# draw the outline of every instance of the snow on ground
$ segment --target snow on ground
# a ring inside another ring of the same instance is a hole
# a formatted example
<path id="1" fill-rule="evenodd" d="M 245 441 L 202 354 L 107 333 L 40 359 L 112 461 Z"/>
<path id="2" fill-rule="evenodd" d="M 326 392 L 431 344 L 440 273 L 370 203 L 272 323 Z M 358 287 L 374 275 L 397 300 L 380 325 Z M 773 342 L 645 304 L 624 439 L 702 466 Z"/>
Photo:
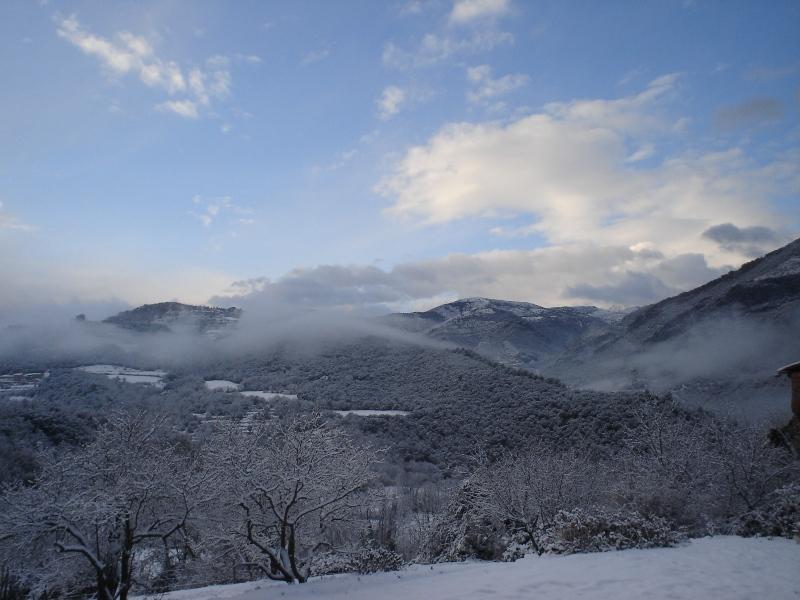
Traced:
<path id="1" fill-rule="evenodd" d="M 174 592 L 158 597 L 167 600 L 263 600 L 267 598 L 353 600 L 409 600 L 423 598 L 427 600 L 513 599 L 572 600 L 663 600 L 686 599 L 709 600 L 779 600 L 800 599 L 800 544 L 784 539 L 763 539 L 720 536 L 695 540 L 681 547 L 561 556 L 530 557 L 511 563 L 479 562 L 417 565 L 399 572 L 360 576 L 351 574 L 316 578 L 305 584 L 297 585 L 263 581 Z"/>
<path id="2" fill-rule="evenodd" d="M 88 373 L 105 375 L 109 378 L 121 380 L 130 383 L 143 383 L 157 387 L 163 387 L 163 379 L 168 373 L 162 370 L 141 370 L 117 365 L 97 364 L 77 367 L 77 369 Z"/>
<path id="3" fill-rule="evenodd" d="M 397 416 L 404 417 L 410 414 L 406 411 L 394 410 L 363 410 L 339 410 L 331 411 L 341 416 L 345 417 L 349 415 L 364 416 Z"/>
<path id="4" fill-rule="evenodd" d="M 264 400 L 272 400 L 276 399 L 283 400 L 296 400 L 298 395 L 274 392 L 260 391 L 251 391 L 240 391 L 241 395 L 260 398 Z"/>
<path id="5" fill-rule="evenodd" d="M 207 389 L 213 391 L 217 390 L 220 391 L 237 391 L 241 385 L 234 382 L 226 380 L 208 380 L 204 382 Z"/>
<path id="6" fill-rule="evenodd" d="M 49 372 L 34 372 L 30 373 L 17 373 L 0 375 L 0 392 L 21 392 L 33 390 L 40 383 L 42 379 L 49 376 Z"/>

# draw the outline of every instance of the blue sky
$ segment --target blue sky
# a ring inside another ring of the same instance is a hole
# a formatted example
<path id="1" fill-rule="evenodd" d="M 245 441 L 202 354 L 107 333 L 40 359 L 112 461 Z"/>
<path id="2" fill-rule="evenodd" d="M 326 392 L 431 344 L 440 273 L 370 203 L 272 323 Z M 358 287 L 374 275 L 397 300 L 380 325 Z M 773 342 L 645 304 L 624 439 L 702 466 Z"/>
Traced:
<path id="1" fill-rule="evenodd" d="M 461 296 L 484 295 L 548 304 L 643 304 L 691 287 L 799 236 L 800 226 L 800 5 L 796 2 L 546 2 L 514 0 L 465 0 L 329 2 L 39 2 L 10 0 L 0 5 L 0 203 L 0 274 L 7 283 L 0 302 L 6 308 L 53 303 L 107 310 L 109 305 L 173 299 L 245 304 L 255 299 L 373 311 L 426 307 Z"/>

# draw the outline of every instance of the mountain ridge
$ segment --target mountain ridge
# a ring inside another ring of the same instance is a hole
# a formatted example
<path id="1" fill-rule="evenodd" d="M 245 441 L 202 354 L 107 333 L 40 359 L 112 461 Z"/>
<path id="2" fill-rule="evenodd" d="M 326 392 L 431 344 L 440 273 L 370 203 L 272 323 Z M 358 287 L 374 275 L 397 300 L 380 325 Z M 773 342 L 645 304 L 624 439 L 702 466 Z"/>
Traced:
<path id="1" fill-rule="evenodd" d="M 103 320 L 103 323 L 111 324 L 125 329 L 142 332 L 171 332 L 177 330 L 186 330 L 213 336 L 222 334 L 227 329 L 238 322 L 242 314 L 242 310 L 235 307 L 225 308 L 201 305 L 192 305 L 175 302 L 161 302 L 152 304 L 145 304 L 130 310 L 124 311 Z"/>

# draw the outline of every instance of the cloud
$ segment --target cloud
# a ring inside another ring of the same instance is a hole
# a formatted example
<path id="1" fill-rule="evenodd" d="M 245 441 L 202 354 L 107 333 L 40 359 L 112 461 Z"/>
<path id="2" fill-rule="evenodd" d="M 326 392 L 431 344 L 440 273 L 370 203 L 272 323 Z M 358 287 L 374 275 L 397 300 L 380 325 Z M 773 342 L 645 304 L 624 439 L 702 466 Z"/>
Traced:
<path id="1" fill-rule="evenodd" d="M 593 126 L 625 133 L 639 133 L 651 130 L 667 130 L 675 125 L 652 111 L 657 103 L 666 99 L 676 91 L 680 78 L 680 74 L 672 73 L 653 79 L 644 90 L 636 94 L 613 100 L 597 99 L 550 103 L 545 106 L 545 112 L 561 120 L 588 126 Z"/>
<path id="2" fill-rule="evenodd" d="M 328 58 L 331 52 L 329 48 L 323 48 L 314 50 L 307 53 L 303 56 L 300 62 L 301 66 L 306 66 L 314 63 L 322 61 Z"/>
<path id="3" fill-rule="evenodd" d="M 13 260 L 0 251 L 0 277 L 7 284 L 0 288 L 0 326 L 16 322 L 25 315 L 39 322 L 51 312 L 58 314 L 60 318 L 69 318 L 80 312 L 96 313 L 99 307 L 109 307 L 105 314 L 96 314 L 97 318 L 107 316 L 122 307 L 167 300 L 175 300 L 192 303 L 202 303 L 211 295 L 226 287 L 236 278 L 228 274 L 203 268 L 185 268 L 173 269 L 122 263 L 104 264 L 98 259 L 102 253 L 93 254 L 91 262 L 84 263 L 42 259 L 19 260 L 19 253 Z"/>
<path id="4" fill-rule="evenodd" d="M 402 89 L 396 86 L 389 86 L 384 89 L 378 102 L 378 106 L 381 118 L 387 119 L 397 114 L 400 110 L 401 106 L 406 100 L 406 92 Z"/>
<path id="5" fill-rule="evenodd" d="M 159 111 L 170 112 L 185 118 L 194 119 L 200 117 L 200 108 L 209 108 L 213 100 L 222 99 L 230 94 L 231 78 L 228 58 L 220 55 L 209 57 L 203 66 L 182 67 L 174 61 L 165 60 L 156 56 L 154 48 L 146 38 L 124 31 L 118 33 L 111 39 L 96 35 L 84 29 L 74 15 L 57 21 L 57 34 L 87 55 L 97 58 L 111 77 L 135 74 L 143 84 L 151 88 L 159 89 L 170 96 L 183 96 L 177 99 L 164 101 L 155 106 Z"/>
<path id="6" fill-rule="evenodd" d="M 777 99 L 766 97 L 752 99 L 748 101 L 719 109 L 715 115 L 715 123 L 718 128 L 728 130 L 744 127 L 772 123 L 782 120 L 785 114 L 784 104 Z"/>
<path id="7" fill-rule="evenodd" d="M 3 202 L 0 200 L 0 230 L 12 230 L 30 232 L 28 231 L 33 231 L 33 227 L 23 222 L 13 215 L 3 210 Z"/>
<path id="8" fill-rule="evenodd" d="M 723 215 L 748 225 L 772 219 L 767 198 L 796 184 L 797 169 L 790 166 L 791 157 L 775 161 L 770 169 L 748 162 L 739 148 L 707 153 L 690 152 L 669 156 L 647 170 L 628 165 L 633 147 L 641 149 L 651 135 L 665 135 L 667 121 L 654 110 L 676 80 L 672 76 L 655 79 L 641 94 L 616 100 L 590 100 L 546 105 L 545 110 L 507 123 L 455 123 L 444 126 L 425 144 L 410 148 L 376 189 L 391 201 L 386 215 L 434 225 L 469 218 L 501 218 L 527 214 L 531 220 L 530 232 L 557 244 L 597 240 L 630 246 L 643 242 L 654 242 L 659 249 L 678 253 L 696 250 L 700 234 Z"/>
<path id="9" fill-rule="evenodd" d="M 157 110 L 164 112 L 171 112 L 185 118 L 194 119 L 199 118 L 197 103 L 191 100 L 175 100 L 173 101 L 166 101 L 156 106 Z"/>
<path id="10" fill-rule="evenodd" d="M 247 307 L 260 304 L 276 304 L 319 309 L 336 309 L 370 314 L 423 309 L 464 297 L 482 296 L 532 302 L 548 306 L 591 303 L 635 305 L 652 302 L 702 284 L 725 271 L 709 267 L 700 255 L 683 255 L 667 258 L 648 247 L 601 246 L 594 244 L 572 244 L 531 250 L 493 251 L 471 254 L 454 254 L 434 259 L 401 263 L 387 271 L 371 265 L 324 265 L 312 268 L 296 269 L 277 279 L 259 278 L 236 282 L 224 293 L 212 299 L 212 303 Z"/>
<path id="11" fill-rule="evenodd" d="M 758 256 L 776 247 L 789 241 L 790 237 L 771 228 L 763 226 L 738 227 L 731 223 L 723 223 L 709 228 L 702 233 L 703 237 L 712 240 L 728 251 L 738 252 L 744 255 L 753 257 Z"/>
<path id="12" fill-rule="evenodd" d="M 629 163 L 638 162 L 650 158 L 655 153 L 655 148 L 653 144 L 649 143 L 645 143 L 626 158 L 626 162 L 631 162 Z"/>
<path id="13" fill-rule="evenodd" d="M 449 21 L 454 24 L 465 24 L 480 20 L 496 18 L 510 13 L 510 4 L 509 0 L 456 0 L 450 13 L 449 17 Z"/>
<path id="14" fill-rule="evenodd" d="M 467 79 L 473 85 L 473 89 L 466 94 L 470 103 L 484 103 L 509 93 L 527 84 L 529 80 L 529 76 L 522 74 L 513 74 L 507 75 L 494 79 L 491 76 L 492 72 L 490 66 L 485 64 L 467 68 Z"/>
<path id="15" fill-rule="evenodd" d="M 198 208 L 189 212 L 189 214 L 198 220 L 207 228 L 211 226 L 219 217 L 226 216 L 228 225 L 236 224 L 243 225 L 250 225 L 255 224 L 255 220 L 251 218 L 253 210 L 235 204 L 230 196 L 208 199 L 196 194 L 192 199 L 192 203 Z"/>
<path id="16" fill-rule="evenodd" d="M 557 262 L 559 254 L 590 247 L 597 253 L 620 248 L 635 249 L 635 257 L 610 251 L 616 260 L 597 266 L 595 256 L 586 255 L 586 264 L 570 264 L 575 279 L 550 271 L 557 299 L 568 300 L 580 292 L 584 299 L 620 302 L 637 303 L 666 292 L 685 290 L 733 264 L 740 264 L 752 255 L 752 248 L 742 244 L 721 244 L 704 233 L 719 222 L 732 221 L 742 228 L 777 226 L 782 220 L 772 200 L 792 195 L 800 183 L 796 153 L 776 151 L 752 161 L 736 146 L 704 152 L 697 149 L 674 150 L 654 160 L 655 141 L 665 138 L 663 148 L 674 148 L 674 117 L 667 117 L 668 103 L 677 92 L 678 75 L 658 77 L 638 93 L 612 100 L 594 99 L 547 104 L 541 111 L 508 122 L 448 123 L 421 145 L 410 147 L 375 188 L 390 202 L 385 215 L 425 226 L 484 219 L 493 234 L 521 237 L 534 234 L 550 251 L 536 256 Z M 489 291 L 514 293 L 529 288 L 514 277 L 504 277 L 502 285 L 483 285 Z M 534 281 L 545 289 L 552 283 L 527 271 L 525 281 Z M 511 218 L 524 223 L 509 229 L 496 221 Z M 531 288 L 530 301 L 545 302 L 538 294 L 554 295 Z M 775 248 L 782 240 L 764 238 L 763 249 Z M 525 255 L 500 254 L 508 260 L 522 260 Z M 646 167 L 639 161 L 650 158 Z"/>
<path id="17" fill-rule="evenodd" d="M 236 54 L 235 56 L 237 60 L 254 65 L 260 65 L 263 61 L 261 57 L 257 55 L 252 55 Z"/>
<path id="18" fill-rule="evenodd" d="M 626 272 L 618 283 L 597 285 L 581 284 L 568 288 L 567 295 L 574 297 L 583 298 L 591 302 L 598 302 L 602 304 L 620 305 L 645 305 L 669 296 L 670 288 L 652 274 L 636 272 Z"/>
<path id="19" fill-rule="evenodd" d="M 428 5 L 427 5 L 421 0 L 409 0 L 399 7 L 398 12 L 401 16 L 419 15 L 423 13 Z"/>
<path id="20" fill-rule="evenodd" d="M 434 66 L 458 56 L 478 53 L 491 50 L 499 46 L 510 45 L 514 43 L 514 36 L 509 32 L 490 30 L 481 30 L 472 32 L 466 36 L 461 36 L 448 33 L 444 34 L 429 33 L 425 35 L 416 47 L 407 51 L 391 42 L 385 44 L 382 55 L 382 61 L 385 66 L 402 69 Z"/>

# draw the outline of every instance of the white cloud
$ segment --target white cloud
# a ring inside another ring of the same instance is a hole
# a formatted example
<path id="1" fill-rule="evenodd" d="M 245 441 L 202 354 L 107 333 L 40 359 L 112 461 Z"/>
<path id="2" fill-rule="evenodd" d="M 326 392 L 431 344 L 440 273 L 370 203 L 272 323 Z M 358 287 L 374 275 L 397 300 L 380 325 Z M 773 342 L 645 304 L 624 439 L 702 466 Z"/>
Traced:
<path id="1" fill-rule="evenodd" d="M 662 115 L 663 105 L 675 90 L 677 76 L 659 77 L 638 94 L 614 100 L 581 100 L 547 105 L 544 110 L 506 123 L 455 123 L 444 126 L 423 145 L 410 148 L 376 189 L 391 201 L 386 215 L 427 224 L 441 224 L 462 219 L 519 217 L 530 223 L 513 229 L 494 227 L 493 234 L 519 236 L 537 234 L 550 245 L 535 256 L 558 262 L 558 255 L 570 249 L 594 247 L 599 254 L 603 249 L 650 247 L 669 260 L 688 254 L 701 256 L 711 271 L 748 258 L 738 248 L 721 246 L 702 234 L 712 225 L 731 222 L 739 227 L 780 226 L 781 218 L 769 200 L 796 191 L 800 175 L 794 156 L 776 154 L 766 166 L 749 160 L 739 147 L 713 151 L 684 150 L 660 159 L 655 165 L 644 168 L 637 162 L 651 155 L 655 137 L 673 135 L 671 120 Z M 598 268 L 592 261 L 575 265 L 574 284 L 551 272 L 563 289 L 583 282 L 591 286 L 627 284 L 644 296 L 646 277 L 621 279 L 628 271 L 658 278 L 664 289 L 677 290 L 685 286 L 646 265 L 632 265 L 618 256 L 617 262 Z M 506 278 L 504 284 L 488 288 L 506 298 L 520 287 Z M 481 265 L 490 259 L 519 260 L 522 255 L 505 253 L 482 254 Z M 486 76 L 485 69 L 473 73 L 478 81 Z M 598 290 L 596 294 L 610 296 L 611 290 Z M 548 280 L 536 279 L 540 285 L 549 285 Z"/>
<path id="2" fill-rule="evenodd" d="M 385 44 L 382 55 L 383 64 L 390 67 L 403 69 L 432 66 L 461 55 L 465 55 L 488 51 L 499 46 L 514 44 L 514 36 L 509 32 L 490 30 L 480 30 L 472 32 L 466 36 L 430 33 L 426 34 L 415 48 L 406 50 L 391 42 Z"/>
<path id="3" fill-rule="evenodd" d="M 406 93 L 403 89 L 396 86 L 389 86 L 384 89 L 378 102 L 378 106 L 381 118 L 387 119 L 397 114 L 404 103 L 406 99 Z"/>
<path id="4" fill-rule="evenodd" d="M 667 258 L 650 249 L 619 246 L 604 246 L 588 243 L 528 250 L 492 251 L 470 254 L 453 254 L 435 259 L 402 263 L 387 271 L 371 265 L 323 265 L 312 268 L 295 269 L 275 280 L 259 278 L 237 282 L 222 295 L 213 299 L 214 303 L 245 305 L 262 303 L 364 311 L 370 313 L 426 309 L 458 298 L 478 296 L 533 302 L 547 306 L 593 303 L 604 306 L 615 304 L 633 305 L 647 303 L 701 284 L 721 274 L 723 270 L 709 267 L 701 255 L 685 254 Z"/>
<path id="5" fill-rule="evenodd" d="M 456 24 L 463 24 L 489 18 L 495 18 L 507 14 L 510 10 L 510 4 L 508 0 L 456 0 L 451 11 L 449 18 L 450 22 Z"/>
<path id="6" fill-rule="evenodd" d="M 246 207 L 241 206 L 233 202 L 232 198 L 228 196 L 213 198 L 205 198 L 199 195 L 195 195 L 191 200 L 196 209 L 189 212 L 189 214 L 198 220 L 207 228 L 224 215 L 228 226 L 237 225 L 248 225 L 255 224 L 255 220 L 251 218 L 253 211 Z"/>
<path id="7" fill-rule="evenodd" d="M 16 217 L 9 213 L 3 210 L 3 202 L 0 200 L 0 230 L 7 229 L 7 230 L 28 231 L 33 231 L 33 227 L 21 221 Z"/>
<path id="8" fill-rule="evenodd" d="M 331 52 L 329 48 L 319 48 L 321 49 L 314 50 L 307 53 L 301 58 L 300 64 L 304 66 L 325 60 L 329 57 Z"/>
<path id="9" fill-rule="evenodd" d="M 613 100 L 598 99 L 548 103 L 545 107 L 545 112 L 561 120 L 583 125 L 589 127 L 595 126 L 626 133 L 640 133 L 645 130 L 668 129 L 674 125 L 658 115 L 653 109 L 658 101 L 663 101 L 675 92 L 680 78 L 680 74 L 674 73 L 658 77 L 651 81 L 643 91 L 637 94 Z"/>
<path id="10" fill-rule="evenodd" d="M 263 61 L 261 57 L 257 55 L 251 55 L 237 54 L 236 57 L 238 60 L 254 65 L 260 65 Z"/>
<path id="11" fill-rule="evenodd" d="M 404 16 L 411 15 L 418 15 L 422 13 L 425 8 L 425 4 L 420 0 L 409 0 L 400 7 L 398 11 L 400 15 Z"/>
<path id="12" fill-rule="evenodd" d="M 631 155 L 627 157 L 626 161 L 631 163 L 641 161 L 646 159 L 652 157 L 655 151 L 654 145 L 650 143 L 646 143 L 634 151 Z"/>
<path id="13" fill-rule="evenodd" d="M 0 277 L 8 283 L 0 291 L 0 323 L 14 322 L 14 316 L 23 311 L 33 312 L 32 317 L 37 320 L 48 317 L 48 305 L 61 305 L 72 306 L 80 304 L 108 303 L 120 305 L 120 301 L 134 305 L 169 300 L 175 300 L 192 303 L 205 303 L 210 296 L 227 287 L 237 277 L 217 271 L 185 267 L 172 271 L 154 271 L 151 265 L 146 267 L 130 264 L 98 264 L 96 259 L 90 264 L 67 264 L 62 261 L 6 261 L 0 255 Z M 76 310 L 63 316 L 67 318 L 83 310 Z"/>
<path id="14" fill-rule="evenodd" d="M 156 106 L 156 108 L 163 112 L 171 112 L 185 118 L 195 119 L 199 117 L 197 105 L 193 100 L 176 100 L 174 101 L 167 101 Z"/>
<path id="15" fill-rule="evenodd" d="M 523 74 L 513 74 L 507 75 L 494 79 L 491 76 L 492 73 L 490 65 L 480 65 L 467 68 L 467 78 L 474 88 L 466 94 L 468 99 L 471 103 L 483 103 L 490 101 L 507 94 L 527 84 L 529 80 L 528 76 Z"/>
<path id="16" fill-rule="evenodd" d="M 159 89 L 170 96 L 183 95 L 183 98 L 165 101 L 155 105 L 158 110 L 171 112 L 185 118 L 195 119 L 200 116 L 200 107 L 210 107 L 212 100 L 224 98 L 230 94 L 231 78 L 228 58 L 223 56 L 212 56 L 200 67 L 185 68 L 173 61 L 165 60 L 156 56 L 154 48 L 146 38 L 124 31 L 117 33 L 112 40 L 93 34 L 83 28 L 74 15 L 58 21 L 58 35 L 85 53 L 98 59 L 111 76 L 138 75 L 139 80 L 148 87 Z M 243 57 L 249 61 L 259 57 Z"/>

